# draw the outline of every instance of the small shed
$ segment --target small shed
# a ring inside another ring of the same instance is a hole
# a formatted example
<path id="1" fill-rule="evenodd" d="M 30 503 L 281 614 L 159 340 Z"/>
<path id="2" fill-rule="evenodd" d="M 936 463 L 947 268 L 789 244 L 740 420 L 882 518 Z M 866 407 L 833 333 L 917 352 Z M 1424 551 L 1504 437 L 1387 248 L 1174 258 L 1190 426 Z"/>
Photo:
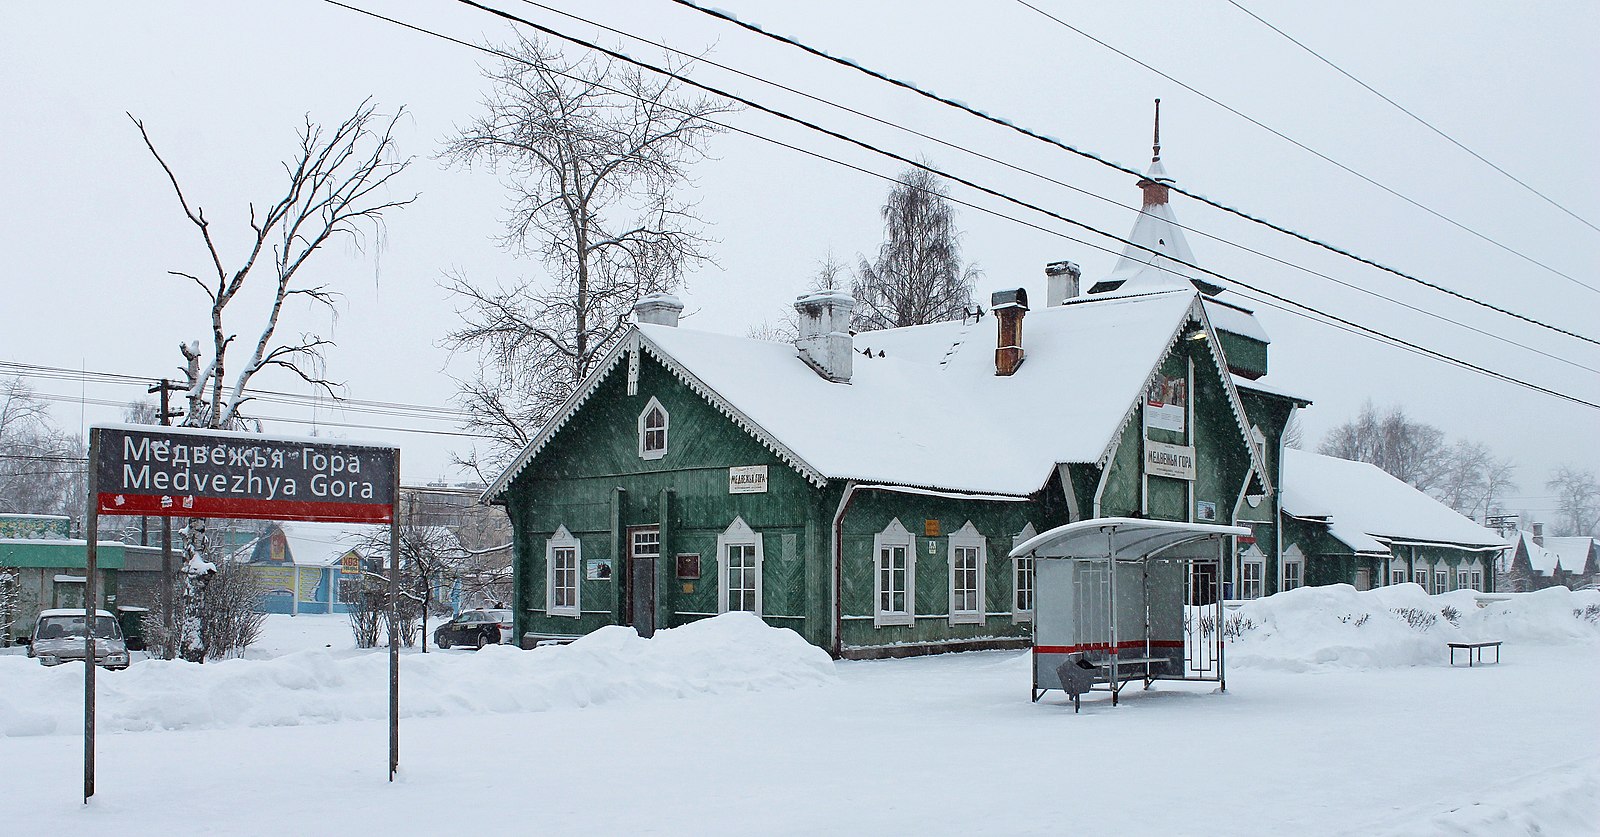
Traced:
<path id="1" fill-rule="evenodd" d="M 1114 706 L 1123 685 L 1137 679 L 1147 687 L 1155 680 L 1217 681 L 1225 689 L 1222 631 L 1222 567 L 1233 537 L 1249 536 L 1252 530 L 1237 526 L 1124 518 L 1098 518 L 1055 527 L 1016 546 L 1011 556 L 1033 558 L 1035 571 L 1032 699 L 1036 701 L 1049 689 L 1063 689 L 1075 698 L 1089 687 L 1075 681 L 1082 677 L 1112 692 Z M 1206 612 L 1184 612 L 1187 605 L 1204 602 Z M 1075 676 L 1068 666 L 1090 673 Z"/>

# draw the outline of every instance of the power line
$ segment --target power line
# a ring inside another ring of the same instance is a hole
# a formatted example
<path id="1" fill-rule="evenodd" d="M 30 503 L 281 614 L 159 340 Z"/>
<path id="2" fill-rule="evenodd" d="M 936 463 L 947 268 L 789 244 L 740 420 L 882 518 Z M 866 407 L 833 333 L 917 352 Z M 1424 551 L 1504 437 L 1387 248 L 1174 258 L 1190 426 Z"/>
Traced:
<path id="1" fill-rule="evenodd" d="M 248 388 L 243 391 L 254 400 L 300 406 L 329 407 L 371 414 L 439 421 L 460 421 L 471 415 L 466 411 L 452 408 L 387 401 L 378 401 L 333 397 L 331 405 L 320 396 L 309 396 L 272 390 Z M 147 386 L 150 378 L 111 372 L 86 372 L 81 370 L 0 360 L 0 370 L 19 375 L 43 379 L 81 381 L 109 384 Z"/>
<path id="2" fill-rule="evenodd" d="M 850 60 L 836 57 L 787 36 L 776 34 L 717 10 L 706 8 L 688 0 L 671 1 L 793 47 L 929 99 L 1126 174 L 1143 178 L 1142 173 L 1050 136 L 974 108 L 962 102 L 930 92 L 910 82 L 893 77 Z M 1592 343 L 1600 342 L 1561 328 L 1550 326 L 1515 312 L 1482 301 L 1363 256 L 1175 185 L 1168 184 L 1172 190 L 1212 207 L 1326 250 L 1477 305 Z M 1600 287 L 1589 285 L 1547 266 L 1533 262 L 1599 294 Z M 1174 79 L 1174 83 L 1187 87 Z"/>
<path id="3" fill-rule="evenodd" d="M 1233 6 L 1379 98 L 1455 146 L 1556 208 L 1597 232 L 1600 228 L 1578 214 L 1491 161 L 1337 64 L 1235 0 L 1226 0 Z"/>
<path id="4" fill-rule="evenodd" d="M 1164 254 L 1068 217 L 884 149 L 676 73 L 506 12 L 469 0 L 457 2 L 638 67 L 675 79 L 685 84 L 917 168 L 1157 256 Z M 1171 259 L 1181 265 L 1295 307 L 1299 312 L 1244 294 L 1248 299 L 1293 313 L 1346 330 L 1355 329 L 1366 336 L 1456 366 L 1584 406 L 1600 410 L 1600 404 L 1483 367 L 1401 339 L 1191 263 Z M 498 50 L 483 47 L 334 0 L 324 0 L 330 4 L 506 59 L 530 63 Z M 1106 252 L 1114 252 L 1107 248 L 952 197 L 953 202 Z M 795 146 L 761 136 L 764 140 L 895 183 L 892 178 Z M 760 136 L 701 116 L 704 121 L 751 136 Z M 637 96 L 584 79 L 585 83 L 620 95 Z M 1157 267 L 1180 277 L 1177 272 Z"/>
<path id="5" fill-rule="evenodd" d="M 520 0 L 526 4 L 675 54 L 802 97 L 808 100 L 848 113 L 999 165 L 1013 171 L 1057 185 L 1120 208 L 1132 208 L 1117 200 L 974 150 L 791 87 L 670 46 L 533 0 Z M 1331 282 L 1346 288 L 1399 306 L 1414 312 L 1585 371 L 1600 374 L 1600 370 L 1561 355 L 1536 348 L 1483 328 L 1476 327 L 1420 306 L 1400 301 L 1379 292 L 1206 232 L 1171 219 L 1173 225 L 1206 238 Z M 1539 322 L 1545 327 L 1559 332 L 1563 330 Z M 1600 339 L 1588 341 L 1600 346 Z M 1580 339 L 1589 340 L 1581 335 L 1572 335 Z"/>
<path id="6" fill-rule="evenodd" d="M 1530 263 L 1592 291 L 1600 292 L 1600 287 L 1589 285 L 1562 271 L 1536 259 L 1446 215 L 1263 123 L 1258 120 L 1088 33 L 1024 0 L 1016 0 L 1019 4 L 1108 49 L 1173 83 L 1342 170 L 1456 227 Z"/>

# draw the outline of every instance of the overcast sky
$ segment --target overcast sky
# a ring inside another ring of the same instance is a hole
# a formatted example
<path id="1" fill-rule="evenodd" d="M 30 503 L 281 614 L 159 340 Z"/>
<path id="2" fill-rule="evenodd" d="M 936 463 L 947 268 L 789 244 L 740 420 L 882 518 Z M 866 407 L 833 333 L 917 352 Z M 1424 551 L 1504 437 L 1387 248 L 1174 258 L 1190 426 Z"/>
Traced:
<path id="1" fill-rule="evenodd" d="M 471 359 L 449 357 L 438 342 L 458 319 L 439 277 L 456 269 L 482 282 L 539 274 L 496 245 L 507 194 L 492 174 L 446 168 L 435 156 L 443 138 L 479 108 L 483 54 L 312 0 L 267 3 L 10 3 L 0 6 L 0 275 L 5 276 L 0 361 L 157 378 L 176 373 L 178 342 L 207 336 L 205 297 L 166 270 L 203 271 L 204 251 L 124 111 L 138 116 L 236 259 L 249 203 L 273 201 L 301 118 L 336 123 L 369 95 L 388 113 L 404 105 L 398 150 L 417 159 L 395 191 L 422 195 L 361 250 L 341 243 L 316 258 L 309 275 L 344 294 L 337 322 L 301 309 L 282 328 L 333 334 L 327 369 L 357 399 L 447 407 Z M 1409 119 L 1225 1 L 1119 3 L 1029 1 L 1178 81 L 1171 81 L 1016 2 L 718 2 L 740 17 L 1139 169 L 1149 163 L 1151 99 L 1163 99 L 1163 161 L 1181 186 L 1483 300 L 1592 337 L 1600 336 L 1600 291 L 1596 232 Z M 1600 223 L 1596 154 L 1600 5 L 1592 3 L 1240 3 L 1592 223 Z M 552 5 L 900 124 L 1101 196 L 1095 198 L 704 65 L 695 77 L 937 166 L 1121 236 L 1131 228 L 1139 194 L 1130 178 L 663 0 L 580 3 L 552 0 Z M 692 315 L 684 326 L 736 334 L 781 314 L 828 253 L 850 261 L 877 248 L 885 180 L 732 133 L 715 139 L 692 192 L 714 238 L 717 264 L 695 270 L 682 294 Z M 1255 305 L 1273 340 L 1270 381 L 1316 402 L 1302 417 L 1311 443 L 1373 399 L 1517 459 L 1521 489 L 1512 509 L 1551 509 L 1545 477 L 1560 462 L 1600 470 L 1600 413 Z M 1600 403 L 1600 348 L 1494 314 L 1246 223 L 1175 194 L 1173 206 L 1183 224 L 1496 335 L 1471 332 L 1194 233 L 1188 240 L 1202 266 L 1516 378 Z M 955 185 L 953 196 L 1043 229 L 960 207 L 965 255 L 984 269 L 979 295 L 1022 286 L 1042 299 L 1044 263 L 1072 258 L 1091 280 L 1111 270 L 1113 252 L 1121 246 Z M 406 480 L 452 479 L 447 453 L 470 439 L 344 426 L 375 425 L 455 430 L 451 423 L 344 409 L 261 404 L 259 414 L 320 423 L 319 433 L 400 442 Z M 66 427 L 118 418 L 114 404 L 142 395 L 136 386 L 64 378 L 30 378 Z M 506 24 L 456 2 L 351 2 L 479 44 L 508 40 Z M 749 111 L 732 118 L 737 126 L 893 177 L 897 164 Z M 660 51 L 515 0 L 493 0 L 508 11 L 652 60 Z M 1474 235 L 1346 172 L 1183 87 L 1188 86 L 1482 235 Z M 282 374 L 255 380 L 261 388 L 309 392 Z M 306 433 L 307 424 L 275 421 L 273 432 Z"/>

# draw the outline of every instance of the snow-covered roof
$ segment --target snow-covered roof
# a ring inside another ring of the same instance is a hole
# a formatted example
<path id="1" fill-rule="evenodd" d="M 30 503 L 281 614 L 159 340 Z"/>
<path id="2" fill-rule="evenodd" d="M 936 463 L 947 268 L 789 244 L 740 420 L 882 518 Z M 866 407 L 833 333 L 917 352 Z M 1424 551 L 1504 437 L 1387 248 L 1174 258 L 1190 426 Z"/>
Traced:
<path id="1" fill-rule="evenodd" d="M 1216 329 L 1251 338 L 1266 343 L 1271 343 L 1268 334 L 1252 312 L 1229 302 L 1206 296 L 1204 303 L 1207 316 L 1211 323 Z"/>
<path id="2" fill-rule="evenodd" d="M 1185 264 L 1195 264 L 1194 256 L 1182 233 L 1170 203 L 1143 205 L 1127 240 L 1132 243 L 1125 246 L 1111 273 L 1101 281 L 1121 283 L 1109 292 L 1118 294 L 1142 293 L 1191 287 L 1194 280 L 1211 283 Z"/>
<path id="3" fill-rule="evenodd" d="M 1294 449 L 1284 449 L 1282 465 L 1282 508 L 1285 513 L 1295 518 L 1326 519 L 1330 534 L 1358 552 L 1387 553 L 1389 543 L 1443 544 L 1475 548 L 1504 547 L 1504 542 L 1496 532 L 1481 526 L 1375 466 Z"/>
<path id="4" fill-rule="evenodd" d="M 1308 405 L 1313 402 L 1308 399 L 1277 386 L 1275 381 L 1269 382 L 1266 376 L 1256 379 L 1251 379 L 1235 374 L 1231 377 L 1237 389 L 1247 389 L 1296 401 Z"/>
<path id="5" fill-rule="evenodd" d="M 41 610 L 38 614 L 38 618 L 65 616 L 85 616 L 86 608 L 80 607 L 78 608 L 54 608 Z M 104 609 L 97 609 L 95 615 L 105 617 L 111 617 L 114 615 Z"/>
<path id="6" fill-rule="evenodd" d="M 994 375 L 995 319 L 942 323 L 856 334 L 852 380 L 847 384 L 827 382 L 798 357 L 793 345 L 649 324 L 637 326 L 638 345 L 814 482 L 835 478 L 1014 496 L 1041 489 L 1058 463 L 1101 462 L 1131 417 L 1158 364 L 1200 310 L 1194 288 L 1179 291 L 1106 299 L 1084 298 L 1028 312 L 1023 324 L 1025 361 L 1011 377 Z M 496 497 L 554 434 L 621 355 L 618 350 L 485 493 Z M 1244 415 L 1230 387 L 1236 416 Z"/>
<path id="7" fill-rule="evenodd" d="M 1520 544 L 1528 558 L 1531 568 L 1537 573 L 1544 576 L 1552 576 L 1558 567 L 1582 572 L 1582 558 L 1576 567 L 1571 567 L 1562 562 L 1562 556 L 1549 547 L 1553 540 L 1567 540 L 1563 538 L 1544 538 L 1544 545 L 1536 543 L 1534 533 L 1523 530 L 1518 532 L 1517 536 L 1510 545 L 1514 548 Z"/>
<path id="8" fill-rule="evenodd" d="M 1544 548 L 1556 555 L 1562 567 L 1571 572 L 1582 573 L 1595 540 L 1589 537 L 1575 536 L 1577 537 L 1544 537 Z"/>

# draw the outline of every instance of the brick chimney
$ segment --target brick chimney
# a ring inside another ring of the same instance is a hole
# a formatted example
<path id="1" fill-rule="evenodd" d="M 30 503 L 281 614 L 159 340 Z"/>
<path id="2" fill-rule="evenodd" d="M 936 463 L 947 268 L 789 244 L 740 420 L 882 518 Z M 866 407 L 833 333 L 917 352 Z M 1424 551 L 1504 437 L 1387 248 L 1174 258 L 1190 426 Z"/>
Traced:
<path id="1" fill-rule="evenodd" d="M 991 296 L 991 310 L 996 319 L 998 329 L 997 346 L 995 357 L 996 376 L 1010 376 L 1018 369 L 1024 360 L 1022 322 L 1028 307 L 1027 296 L 1024 289 L 1019 288 L 1014 290 L 998 291 Z"/>
<path id="2" fill-rule="evenodd" d="M 1047 277 L 1047 307 L 1059 306 L 1066 300 L 1078 297 L 1080 290 L 1081 270 L 1078 265 L 1070 261 L 1059 261 L 1047 264 L 1045 270 Z"/>
<path id="3" fill-rule="evenodd" d="M 855 300 L 844 290 L 823 290 L 799 296 L 794 304 L 798 316 L 799 333 L 795 343 L 799 357 L 830 382 L 849 383 L 853 368 L 853 340 L 849 330 L 851 317 L 855 308 Z"/>
<path id="4" fill-rule="evenodd" d="M 1544 544 L 1544 524 L 1541 522 L 1534 522 L 1532 525 L 1532 540 L 1534 544 L 1542 547 Z"/>
<path id="5" fill-rule="evenodd" d="M 639 323 L 676 327 L 685 305 L 674 295 L 666 293 L 653 293 L 645 296 L 635 303 L 633 310 Z"/>

